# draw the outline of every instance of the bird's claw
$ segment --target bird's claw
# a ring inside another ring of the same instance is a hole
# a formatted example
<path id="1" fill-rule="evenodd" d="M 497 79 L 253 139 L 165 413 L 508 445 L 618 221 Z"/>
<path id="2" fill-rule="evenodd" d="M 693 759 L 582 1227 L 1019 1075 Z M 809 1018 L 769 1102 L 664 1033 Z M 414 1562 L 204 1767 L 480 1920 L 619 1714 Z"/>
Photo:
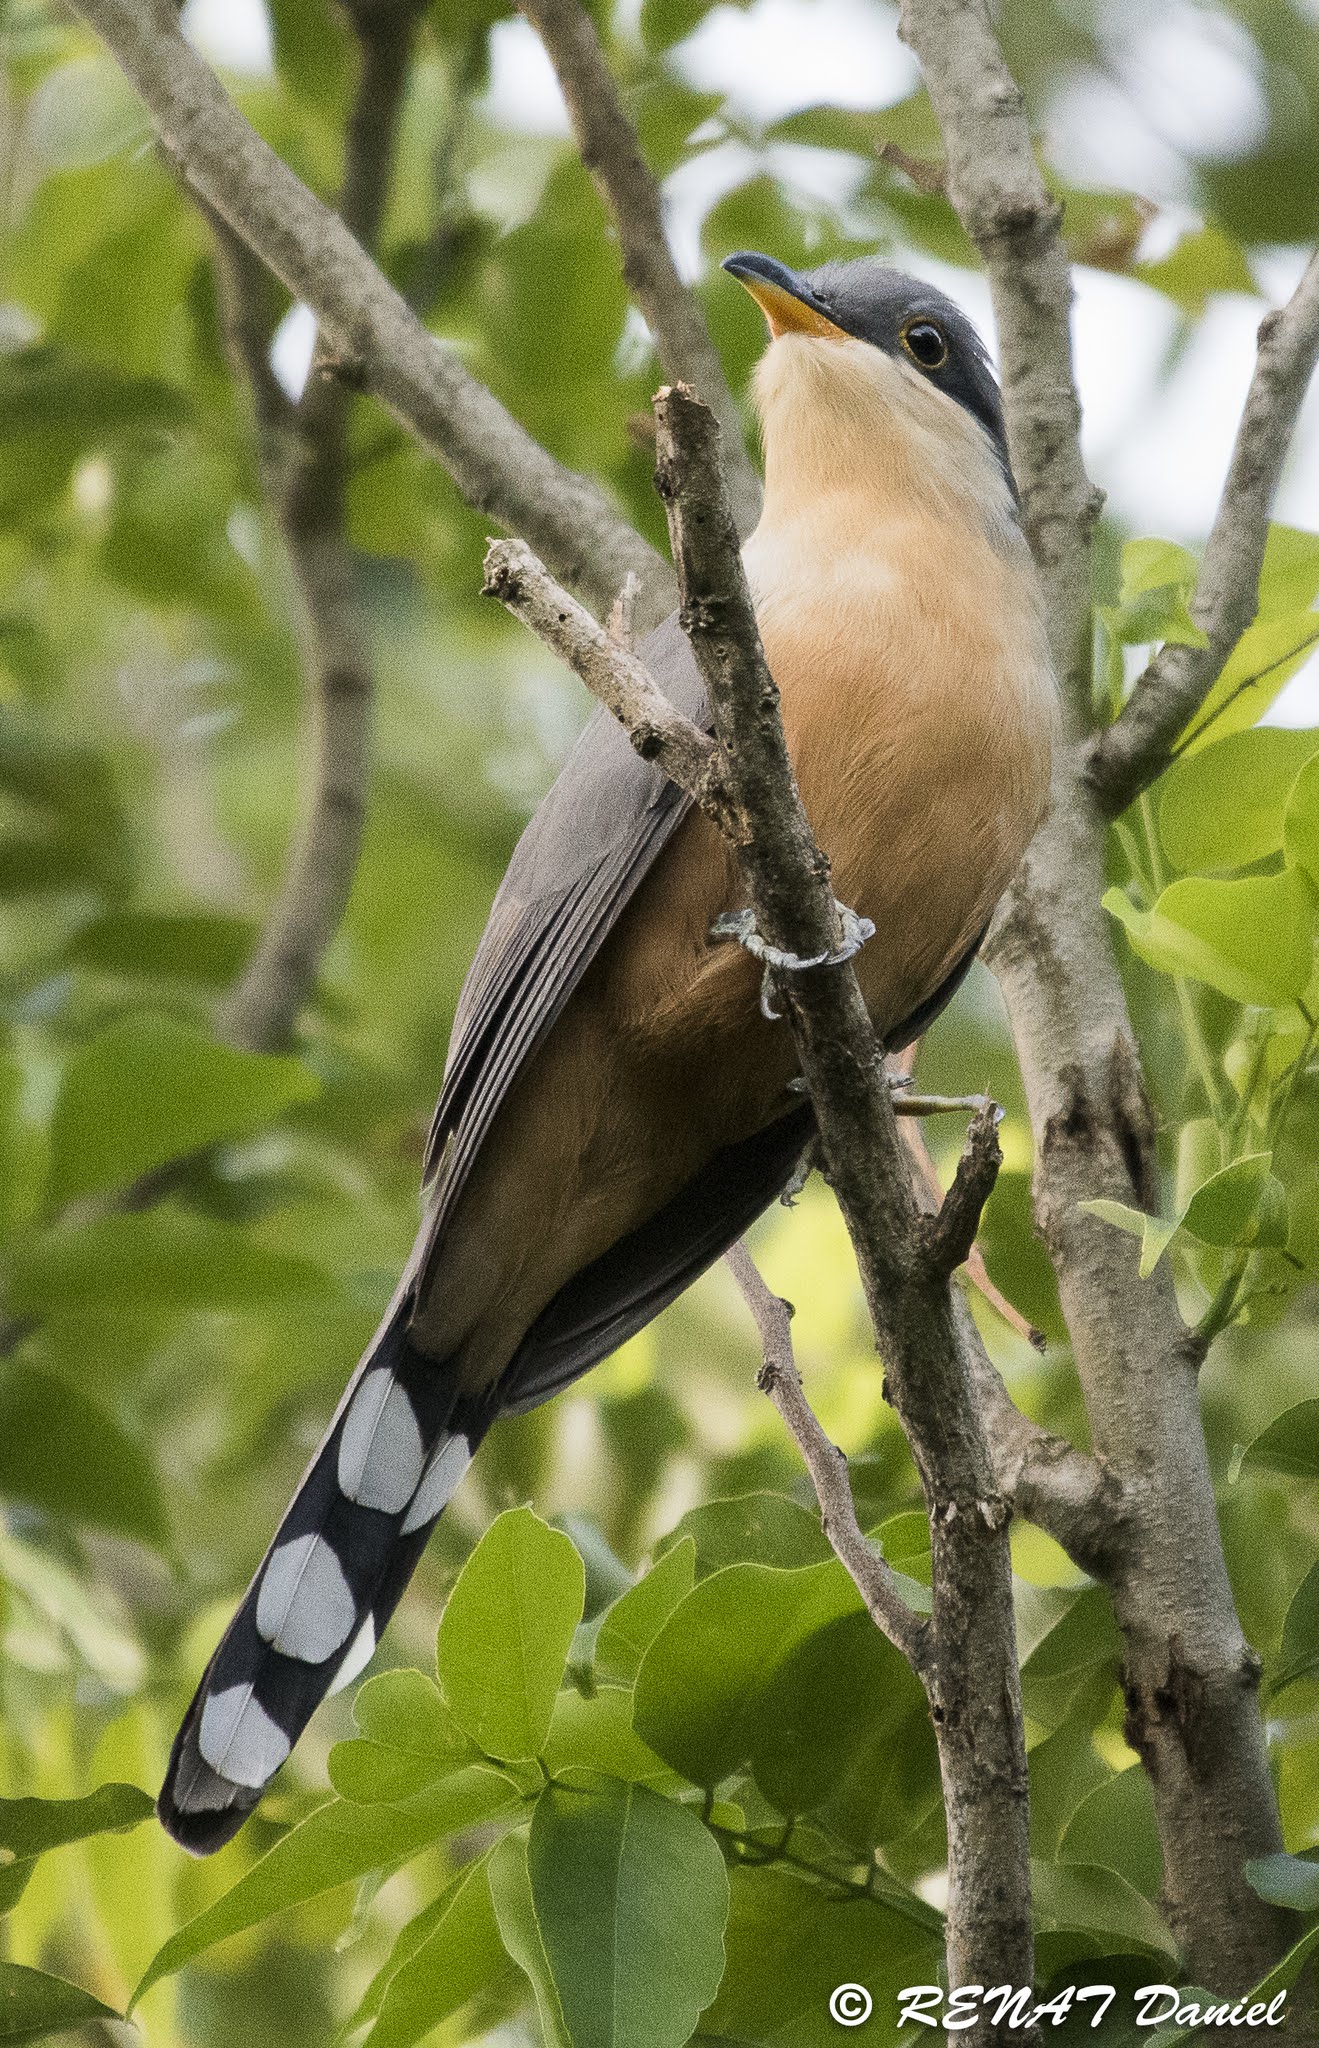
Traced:
<path id="1" fill-rule="evenodd" d="M 772 976 L 774 972 L 803 972 L 822 967 L 840 965 L 851 959 L 876 932 L 873 922 L 840 903 L 835 903 L 844 936 L 839 946 L 805 958 L 770 944 L 757 930 L 753 909 L 722 912 L 710 928 L 714 939 L 734 939 L 764 965 L 760 999 L 761 1012 L 767 1021 L 778 1021 L 782 1015 L 772 1004 Z"/>

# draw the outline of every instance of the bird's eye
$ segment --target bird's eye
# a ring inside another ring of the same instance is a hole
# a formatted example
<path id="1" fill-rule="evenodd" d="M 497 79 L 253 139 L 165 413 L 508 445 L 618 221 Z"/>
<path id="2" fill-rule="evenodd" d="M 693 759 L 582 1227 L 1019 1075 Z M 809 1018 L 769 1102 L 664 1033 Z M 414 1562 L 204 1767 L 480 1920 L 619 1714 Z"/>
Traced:
<path id="1" fill-rule="evenodd" d="M 947 339 L 941 328 L 929 320 L 919 319 L 911 322 L 901 331 L 900 338 L 903 347 L 914 362 L 924 369 L 932 370 L 941 368 L 947 362 L 949 351 Z"/>

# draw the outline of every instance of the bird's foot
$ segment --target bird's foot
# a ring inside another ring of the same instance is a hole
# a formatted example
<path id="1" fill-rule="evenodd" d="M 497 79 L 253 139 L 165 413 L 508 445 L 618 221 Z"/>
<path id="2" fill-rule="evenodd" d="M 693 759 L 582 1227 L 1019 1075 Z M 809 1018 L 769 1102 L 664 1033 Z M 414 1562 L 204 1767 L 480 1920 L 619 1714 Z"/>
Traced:
<path id="1" fill-rule="evenodd" d="M 874 923 L 842 904 L 836 904 L 843 935 L 842 943 L 837 947 L 806 958 L 772 945 L 757 930 L 753 909 L 723 912 L 710 928 L 713 939 L 734 939 L 765 966 L 760 997 L 761 1012 L 768 1021 L 778 1021 L 782 1014 L 772 1004 L 772 975 L 776 972 L 803 972 L 822 967 L 840 965 L 852 958 L 875 933 Z"/>

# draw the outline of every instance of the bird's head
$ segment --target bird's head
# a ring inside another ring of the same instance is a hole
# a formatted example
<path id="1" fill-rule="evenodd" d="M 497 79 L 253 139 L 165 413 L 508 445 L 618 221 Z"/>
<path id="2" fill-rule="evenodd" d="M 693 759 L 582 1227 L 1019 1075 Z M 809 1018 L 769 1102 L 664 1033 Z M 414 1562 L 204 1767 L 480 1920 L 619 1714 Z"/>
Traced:
<path id="1" fill-rule="evenodd" d="M 764 427 L 770 490 L 775 466 L 847 474 L 866 464 L 885 463 L 912 477 L 983 495 L 977 476 L 987 465 L 996 487 L 1013 491 L 999 391 L 984 345 L 965 313 L 933 286 L 867 257 L 797 272 L 765 254 L 743 251 L 726 257 L 723 265 L 761 305 L 772 341 L 757 370 L 754 389 Z"/>

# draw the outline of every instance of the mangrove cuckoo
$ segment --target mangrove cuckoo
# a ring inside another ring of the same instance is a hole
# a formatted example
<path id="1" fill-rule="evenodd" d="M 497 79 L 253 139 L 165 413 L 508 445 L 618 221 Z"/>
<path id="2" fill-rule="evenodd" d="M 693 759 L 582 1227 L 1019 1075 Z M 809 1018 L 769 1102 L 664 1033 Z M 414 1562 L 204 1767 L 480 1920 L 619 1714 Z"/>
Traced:
<path id="1" fill-rule="evenodd" d="M 790 1026 L 761 1012 L 758 964 L 741 947 L 712 939 L 712 925 L 744 900 L 734 859 L 711 823 L 597 710 L 514 852 L 460 998 L 427 1157 L 425 1218 L 396 1293 L 199 1688 L 176 1740 L 159 1809 L 169 1832 L 198 1854 L 216 1849 L 240 1827 L 322 1699 L 365 1667 L 440 1515 L 493 1420 L 546 1400 L 639 1330 L 719 1256 L 790 1183 L 813 1133 L 812 1109 L 797 1090 Z M 798 274 L 766 256 L 742 252 L 723 265 L 760 302 L 771 338 L 753 380 L 767 466 L 763 516 L 744 548 L 746 568 L 804 804 L 831 863 L 838 899 L 876 927 L 855 964 L 880 1039 L 902 1047 L 929 1023 L 955 990 L 1046 805 L 1055 701 L 1036 579 L 1018 520 L 997 388 L 982 345 L 965 316 L 939 291 L 868 258 Z M 642 659 L 682 711 L 709 725 L 699 678 L 676 616 L 643 642 Z"/>

